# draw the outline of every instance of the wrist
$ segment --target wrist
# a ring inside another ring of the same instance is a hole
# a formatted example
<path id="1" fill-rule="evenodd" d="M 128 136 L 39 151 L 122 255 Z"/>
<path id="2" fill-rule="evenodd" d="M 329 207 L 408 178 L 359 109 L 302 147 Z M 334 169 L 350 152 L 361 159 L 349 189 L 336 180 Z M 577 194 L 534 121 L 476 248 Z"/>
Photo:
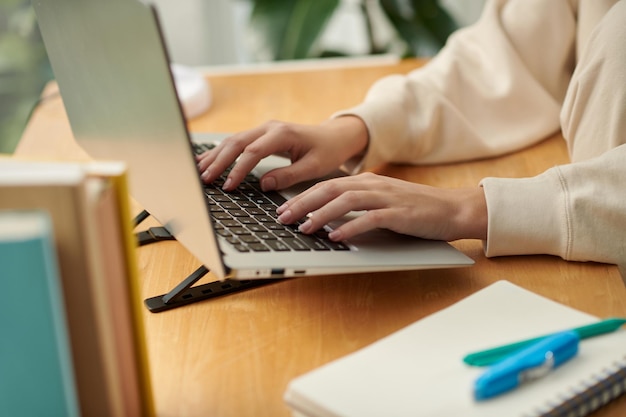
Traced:
<path id="1" fill-rule="evenodd" d="M 369 133 L 365 122 L 359 117 L 351 115 L 344 115 L 327 120 L 325 123 L 328 127 L 333 129 L 334 133 L 333 137 L 337 137 L 345 145 L 346 153 L 345 160 L 350 159 L 365 154 L 369 143 Z"/>
<path id="2" fill-rule="evenodd" d="M 464 189 L 460 196 L 458 218 L 457 216 L 459 234 L 459 238 L 465 238 L 486 240 L 488 229 L 488 213 L 486 199 L 483 187 L 479 186 L 474 188 Z"/>

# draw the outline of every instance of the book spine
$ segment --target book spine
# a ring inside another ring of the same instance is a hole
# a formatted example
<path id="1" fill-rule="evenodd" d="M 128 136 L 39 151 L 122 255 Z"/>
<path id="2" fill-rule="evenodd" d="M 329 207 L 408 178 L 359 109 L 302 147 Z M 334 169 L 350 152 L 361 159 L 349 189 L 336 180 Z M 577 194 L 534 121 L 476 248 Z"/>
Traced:
<path id="1" fill-rule="evenodd" d="M 138 375 L 142 393 L 142 417 L 152 417 L 156 415 L 151 379 L 146 332 L 143 319 L 144 307 L 142 301 L 139 272 L 136 250 L 137 242 L 133 229 L 131 210 L 130 193 L 128 185 L 127 172 L 123 174 L 113 177 L 119 205 L 119 213 L 124 241 L 124 248 L 126 255 L 126 262 L 128 277 L 128 287 L 132 317 L 135 351 L 138 362 Z"/>
<path id="2" fill-rule="evenodd" d="M 595 411 L 626 393 L 626 355 L 625 357 L 574 387 L 568 392 L 555 399 L 554 403 L 550 403 L 543 407 L 527 417 L 567 417 L 571 416 L 582 417 L 589 415 Z"/>

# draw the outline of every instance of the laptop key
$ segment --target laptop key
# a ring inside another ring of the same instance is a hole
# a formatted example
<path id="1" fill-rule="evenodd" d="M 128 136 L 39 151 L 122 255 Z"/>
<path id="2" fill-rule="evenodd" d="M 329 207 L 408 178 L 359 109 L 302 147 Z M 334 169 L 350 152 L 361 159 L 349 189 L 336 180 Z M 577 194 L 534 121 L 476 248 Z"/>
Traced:
<path id="1" fill-rule="evenodd" d="M 261 215 L 265 215 L 265 211 L 257 207 L 252 207 L 254 208 L 247 208 L 245 211 L 249 214 L 253 216 Z"/>
<path id="2" fill-rule="evenodd" d="M 331 249 L 318 239 L 310 235 L 307 235 L 301 234 L 297 236 L 299 240 L 300 240 L 306 245 L 310 248 L 316 251 L 327 251 Z"/>
<path id="3" fill-rule="evenodd" d="M 223 209 L 228 210 L 236 210 L 240 208 L 240 205 L 236 203 L 232 202 L 222 202 L 224 203 L 220 203 L 220 205 Z"/>
<path id="4" fill-rule="evenodd" d="M 216 233 L 224 237 L 229 237 L 233 235 L 228 231 L 225 229 L 216 229 Z"/>
<path id="5" fill-rule="evenodd" d="M 289 239 L 284 239 L 284 242 L 293 249 L 297 251 L 308 251 L 311 249 L 310 248 L 306 246 L 303 242 L 295 238 L 287 238 Z"/>
<path id="6" fill-rule="evenodd" d="M 240 200 L 242 201 L 237 201 L 236 205 L 237 204 L 242 208 L 256 208 L 257 206 L 254 202 L 246 200 Z"/>
<path id="7" fill-rule="evenodd" d="M 252 235 L 243 235 L 239 237 L 242 242 L 250 244 L 251 243 L 260 243 L 256 236 Z"/>
<path id="8" fill-rule="evenodd" d="M 237 244 L 233 245 L 236 250 L 240 252 L 248 252 L 250 251 L 246 245 L 240 244 Z"/>
<path id="9" fill-rule="evenodd" d="M 323 243 L 330 247 L 329 248 L 333 250 L 344 251 L 348 251 L 350 250 L 348 246 L 341 242 L 336 242 L 329 240 L 325 240 Z"/>
<path id="10" fill-rule="evenodd" d="M 214 201 L 219 203 L 223 202 L 227 202 L 231 201 L 229 197 L 225 195 L 215 194 L 217 195 L 211 195 L 210 198 Z"/>
<path id="11" fill-rule="evenodd" d="M 274 191 L 270 191 L 263 194 L 265 198 L 271 200 L 277 207 L 281 205 L 286 202 L 286 199 L 279 193 Z"/>
<path id="12" fill-rule="evenodd" d="M 277 237 L 273 234 L 269 232 L 259 232 L 261 233 L 256 233 L 256 236 L 260 239 L 264 241 L 269 240 L 277 240 Z"/>
<path id="13" fill-rule="evenodd" d="M 266 204 L 271 204 L 271 201 L 265 197 L 261 196 L 257 196 L 257 197 L 252 198 L 252 202 L 253 201 L 258 205 L 260 206 Z"/>
<path id="14" fill-rule="evenodd" d="M 233 201 L 235 201 L 242 203 L 247 203 L 249 202 L 247 197 L 246 196 L 236 192 L 232 192 L 227 194 L 229 198 Z"/>
<path id="15" fill-rule="evenodd" d="M 238 217 L 237 219 L 240 223 L 245 225 L 258 224 L 258 220 L 250 217 Z"/>
<path id="16" fill-rule="evenodd" d="M 246 227 L 251 231 L 256 233 L 263 232 L 267 232 L 267 229 L 264 227 L 258 224 L 251 224 Z"/>
<path id="17" fill-rule="evenodd" d="M 221 220 L 232 220 L 232 218 L 228 213 L 221 211 L 220 211 L 211 212 L 211 213 L 214 219 Z"/>
<path id="18" fill-rule="evenodd" d="M 286 230 L 274 230 L 273 232 L 277 237 L 282 238 L 293 238 L 294 236 L 292 233 Z"/>
<path id="19" fill-rule="evenodd" d="M 283 225 L 280 223 L 275 222 L 271 221 L 272 222 L 265 222 L 263 223 L 266 228 L 272 230 L 284 230 L 284 225 Z"/>
<path id="20" fill-rule="evenodd" d="M 279 240 L 267 240 L 269 241 L 265 241 L 265 242 L 272 250 L 277 251 L 290 251 L 290 248 L 283 242 Z"/>
<path id="21" fill-rule="evenodd" d="M 261 243 L 253 243 L 248 245 L 248 247 L 252 250 L 256 252 L 262 252 L 269 251 L 269 248 L 263 244 Z"/>
<path id="22" fill-rule="evenodd" d="M 226 228 L 239 227 L 240 225 L 240 223 L 236 220 L 222 220 L 221 222 L 222 226 Z"/>

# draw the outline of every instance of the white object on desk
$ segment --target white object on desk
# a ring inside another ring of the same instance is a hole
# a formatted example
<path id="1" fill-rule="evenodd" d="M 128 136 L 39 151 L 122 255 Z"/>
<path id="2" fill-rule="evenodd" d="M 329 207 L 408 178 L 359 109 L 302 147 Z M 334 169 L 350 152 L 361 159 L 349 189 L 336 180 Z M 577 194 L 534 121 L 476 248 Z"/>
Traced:
<path id="1" fill-rule="evenodd" d="M 200 72 L 192 68 L 178 64 L 170 64 L 178 96 L 186 118 L 190 119 L 200 115 L 209 109 L 212 101 L 210 85 Z"/>
<path id="2" fill-rule="evenodd" d="M 574 407 L 574 415 L 582 416 L 619 394 L 608 376 L 615 375 L 612 380 L 623 384 L 623 371 L 626 360 L 626 330 L 583 341 L 579 356 L 543 378 L 520 387 L 513 392 L 482 402 L 475 401 L 472 394 L 473 382 L 485 369 L 466 366 L 461 359 L 466 353 L 595 322 L 597 318 L 565 306 L 504 281 L 499 281 L 453 305 L 414 323 L 371 345 L 292 380 L 284 396 L 295 416 L 318 417 L 376 417 L 381 416 L 408 417 L 461 416 L 465 417 L 540 416 L 557 406 Z M 586 388 L 604 381 L 604 387 L 610 387 L 606 396 L 579 396 Z"/>

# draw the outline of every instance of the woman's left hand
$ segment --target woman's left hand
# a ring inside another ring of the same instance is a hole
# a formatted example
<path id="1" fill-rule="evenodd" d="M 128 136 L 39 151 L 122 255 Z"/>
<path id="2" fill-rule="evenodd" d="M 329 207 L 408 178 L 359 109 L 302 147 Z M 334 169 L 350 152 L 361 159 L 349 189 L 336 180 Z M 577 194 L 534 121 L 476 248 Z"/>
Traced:
<path id="1" fill-rule="evenodd" d="M 279 221 L 288 224 L 308 216 L 307 221 L 300 226 L 300 231 L 307 234 L 313 233 L 332 221 L 339 218 L 352 211 L 366 211 L 363 215 L 355 217 L 331 232 L 329 238 L 335 241 L 341 241 L 376 228 L 388 229 L 400 233 L 428 239 L 449 241 L 464 238 L 487 239 L 487 208 L 484 193 L 481 187 L 458 189 L 442 189 L 365 172 L 359 175 L 334 179 L 319 183 L 285 203 L 278 209 Z"/>

